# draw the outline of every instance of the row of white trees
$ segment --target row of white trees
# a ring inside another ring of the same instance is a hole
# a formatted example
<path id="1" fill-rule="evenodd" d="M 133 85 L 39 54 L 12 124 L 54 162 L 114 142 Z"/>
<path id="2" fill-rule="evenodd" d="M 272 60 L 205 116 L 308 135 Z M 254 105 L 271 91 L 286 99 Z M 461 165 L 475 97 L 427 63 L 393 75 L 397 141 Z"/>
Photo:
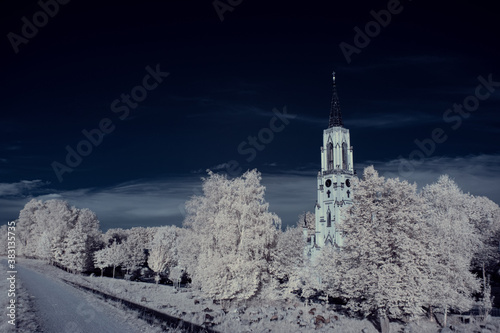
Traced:
<path id="1" fill-rule="evenodd" d="M 102 271 L 112 266 L 114 277 L 116 266 L 129 273 L 146 266 L 155 271 L 158 281 L 161 274 L 169 274 L 170 279 L 178 282 L 182 274 L 188 273 L 194 287 L 201 289 L 208 298 L 229 301 L 262 297 L 293 298 L 297 292 L 306 297 L 314 294 L 342 298 L 353 313 L 379 316 L 383 322 L 393 318 L 410 320 L 435 309 L 445 312 L 470 308 L 473 300 L 472 294 L 481 290 L 489 291 L 485 283 L 480 281 L 471 270 L 498 265 L 498 244 L 500 224 L 500 208 L 487 198 L 464 194 L 449 177 L 444 176 L 436 183 L 417 191 L 416 185 L 395 179 L 384 179 L 371 166 L 364 171 L 363 179 L 353 181 L 354 204 L 344 211 L 345 219 L 339 227 L 344 236 L 344 246 L 341 252 L 325 246 L 316 261 L 312 263 L 303 256 L 305 247 L 302 226 L 281 231 L 281 219 L 270 211 L 259 171 L 249 171 L 239 178 L 229 179 L 225 176 L 211 173 L 203 181 L 203 194 L 191 198 L 186 205 L 187 214 L 183 228 L 172 226 L 153 228 L 111 229 L 102 234 L 95 214 L 88 210 L 71 207 L 62 200 L 30 201 L 21 212 L 18 221 L 18 254 L 44 259 L 74 272 L 88 271 L 93 265 Z M 314 214 L 306 213 L 299 218 L 299 225 L 307 224 L 310 230 L 314 228 Z"/>
<path id="2" fill-rule="evenodd" d="M 98 248 L 101 233 L 96 215 L 88 209 L 79 209 L 69 206 L 67 202 L 59 200 L 50 200 L 46 201 L 30 200 L 21 211 L 16 224 L 16 250 L 18 256 L 35 257 L 75 272 L 82 272 L 92 268 L 93 264 L 93 252 Z M 4 244 L 2 250 L 6 249 Z"/>
<path id="3" fill-rule="evenodd" d="M 208 297 L 223 300 L 246 299 L 256 296 L 264 286 L 274 286 L 289 276 L 303 264 L 303 241 L 300 229 L 294 228 L 285 232 L 281 232 L 281 221 L 277 215 L 268 211 L 268 203 L 264 200 L 265 188 L 261 183 L 261 174 L 255 170 L 246 173 L 241 177 L 232 179 L 210 172 L 208 178 L 203 180 L 203 195 L 194 197 L 186 203 L 187 215 L 183 228 L 169 226 L 153 228 L 111 229 L 103 234 L 99 229 L 99 220 L 89 209 L 78 209 L 61 200 L 31 200 L 20 213 L 17 223 L 18 241 L 18 255 L 42 259 L 75 273 L 90 271 L 93 267 L 101 269 L 101 276 L 106 268 L 112 267 L 114 278 L 117 266 L 129 273 L 146 266 L 155 272 L 159 281 L 160 274 L 170 273 L 172 279 L 178 281 L 181 274 L 188 273 L 194 286 L 201 288 Z"/>
<path id="4" fill-rule="evenodd" d="M 339 227 L 344 236 L 344 248 L 339 252 L 327 246 L 323 249 L 316 263 L 316 270 L 322 282 L 320 288 L 332 296 L 340 297 L 348 301 L 347 306 L 352 312 L 377 316 L 385 323 L 389 318 L 410 320 L 423 314 L 424 308 L 432 314 L 433 309 L 438 309 L 446 315 L 450 310 L 464 311 L 472 308 L 473 294 L 483 290 L 489 292 L 487 285 L 471 271 L 498 264 L 498 244 L 500 224 L 500 211 L 498 205 L 483 197 L 476 197 L 463 193 L 448 176 L 441 176 L 437 183 L 426 186 L 418 193 L 416 185 L 396 179 L 383 179 L 372 167 L 365 169 L 363 179 L 354 182 L 355 203 L 344 211 L 345 219 Z M 487 305 L 490 301 L 488 294 L 483 301 Z"/>

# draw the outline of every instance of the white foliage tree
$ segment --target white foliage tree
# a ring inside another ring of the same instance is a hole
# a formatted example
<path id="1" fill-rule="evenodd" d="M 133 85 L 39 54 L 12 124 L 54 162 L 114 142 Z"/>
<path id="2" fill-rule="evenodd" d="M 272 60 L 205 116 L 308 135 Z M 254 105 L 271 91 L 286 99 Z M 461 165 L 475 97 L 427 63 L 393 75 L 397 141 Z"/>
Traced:
<path id="1" fill-rule="evenodd" d="M 38 200 L 33 199 L 28 202 L 20 212 L 19 217 L 16 222 L 17 254 L 19 256 L 29 256 L 34 254 L 37 240 L 37 235 L 41 235 L 43 232 L 43 225 L 41 228 L 37 228 L 37 221 L 35 214 L 38 210 L 43 209 L 43 202 Z M 40 229 L 40 233 L 38 233 Z"/>
<path id="2" fill-rule="evenodd" d="M 337 298 L 342 296 L 341 291 L 342 272 L 347 270 L 341 266 L 345 263 L 341 259 L 341 253 L 332 246 L 324 246 L 320 251 L 314 262 L 312 263 L 313 271 L 313 283 L 317 282 L 320 285 L 316 288 L 325 292 L 327 297 L 329 296 Z"/>
<path id="3" fill-rule="evenodd" d="M 92 268 L 92 252 L 97 248 L 100 235 L 99 222 L 94 213 L 87 209 L 78 209 L 69 205 L 65 200 L 49 200 L 45 201 L 30 200 L 20 212 L 17 222 L 20 254 L 46 260 L 61 267 L 77 272 L 83 271 Z M 50 255 L 47 254 L 50 248 Z"/>
<path id="4" fill-rule="evenodd" d="M 430 234 L 424 222 L 425 206 L 422 199 L 417 195 L 416 186 L 397 179 L 385 179 L 379 176 L 373 167 L 369 167 L 364 170 L 364 180 L 353 179 L 354 190 L 356 194 L 353 205 L 344 210 L 345 220 L 338 226 L 344 236 L 344 245 L 339 256 L 330 256 L 325 251 L 322 257 L 328 264 L 330 270 L 334 267 L 338 269 L 341 279 L 335 274 L 330 282 L 323 276 L 323 282 L 331 285 L 326 287 L 332 292 L 340 289 L 341 295 L 348 300 L 347 306 L 351 311 L 367 315 L 374 315 L 379 318 L 383 329 L 388 327 L 388 318 L 410 320 L 421 314 L 426 301 L 426 292 L 430 278 L 428 250 L 427 248 Z"/>
<path id="5" fill-rule="evenodd" d="M 181 267 L 177 266 L 170 268 L 169 271 L 169 279 L 173 282 L 174 286 L 180 287 L 181 279 L 185 272 L 185 269 Z"/>
<path id="6" fill-rule="evenodd" d="M 165 245 L 157 245 L 151 249 L 148 259 L 148 266 L 156 273 L 155 280 L 157 284 L 160 279 L 160 274 L 166 271 L 168 266 L 168 262 L 167 259 L 169 255 L 169 248 Z"/>
<path id="7" fill-rule="evenodd" d="M 99 245 L 100 233 L 99 226 L 99 222 L 96 215 L 88 209 L 77 210 L 77 217 L 75 226 L 67 232 L 63 242 L 64 249 L 62 265 L 72 272 L 79 273 L 93 269 L 93 253 Z"/>
<path id="8" fill-rule="evenodd" d="M 64 258 L 65 248 L 64 244 L 66 236 L 70 230 L 74 227 L 78 216 L 78 209 L 69 205 L 66 201 L 60 200 L 49 200 L 42 203 L 41 208 L 35 211 L 36 231 L 38 235 L 36 238 L 32 236 L 31 243 L 36 246 L 38 237 L 44 232 L 42 231 L 50 230 L 50 236 L 52 255 L 52 262 L 59 266 L 66 267 Z"/>
<path id="9" fill-rule="evenodd" d="M 486 267 L 492 270 L 500 260 L 500 252 L 498 251 L 499 245 L 498 241 L 500 238 L 500 207 L 488 198 L 480 196 L 474 196 L 467 194 L 463 203 L 464 212 L 475 229 L 475 233 L 479 235 L 480 241 L 479 247 L 473 258 L 473 265 L 476 270 L 481 270 Z"/>
<path id="10" fill-rule="evenodd" d="M 29 257 L 37 257 L 36 248 L 40 237 L 44 231 L 49 230 L 54 231 L 51 235 L 51 244 L 66 231 L 68 222 L 73 220 L 71 207 L 65 202 L 60 200 L 50 200 L 45 202 L 33 199 L 27 203 L 20 212 L 17 224 L 18 255 L 23 255 Z"/>
<path id="11" fill-rule="evenodd" d="M 88 235 L 82 232 L 80 227 L 75 227 L 69 231 L 65 238 L 63 245 L 64 249 L 62 265 L 69 271 L 74 273 L 78 273 L 84 271 L 87 267 L 87 258 L 90 254 L 86 251 L 88 246 L 86 246 Z"/>
<path id="12" fill-rule="evenodd" d="M 106 231 L 102 236 L 102 241 L 103 239 L 104 244 L 108 246 L 115 242 L 119 244 L 123 243 L 127 238 L 129 233 L 128 230 L 120 228 L 111 228 Z"/>
<path id="13" fill-rule="evenodd" d="M 178 261 L 177 266 L 183 270 L 188 276 L 192 276 L 196 270 L 198 262 L 198 258 L 200 251 L 199 246 L 193 246 L 193 243 L 196 242 L 197 235 L 192 228 L 179 228 L 178 233 L 177 251 L 178 255 Z"/>
<path id="14" fill-rule="evenodd" d="M 106 268 L 110 266 L 111 266 L 108 259 L 108 249 L 107 247 L 102 249 L 95 252 L 94 253 L 94 266 L 100 269 L 101 271 L 101 278 L 103 275 L 105 267 Z"/>
<path id="15" fill-rule="evenodd" d="M 115 278 L 115 274 L 116 268 L 122 264 L 123 260 L 123 248 L 122 244 L 118 244 L 117 242 L 113 242 L 110 246 L 104 248 L 94 253 L 94 265 L 101 269 L 101 277 L 104 268 L 109 267 L 113 267 L 113 278 Z"/>
<path id="16" fill-rule="evenodd" d="M 314 233 L 315 231 L 315 214 L 311 212 L 308 211 L 301 214 L 297 222 L 297 227 L 302 228 L 305 226 L 308 228 L 309 233 Z"/>
<path id="17" fill-rule="evenodd" d="M 272 249 L 276 246 L 278 231 L 282 222 L 276 215 L 268 211 L 269 204 L 264 201 L 265 187 L 260 184 L 261 176 L 258 171 L 248 171 L 239 178 L 229 179 L 227 177 L 209 172 L 209 178 L 203 180 L 203 196 L 195 196 L 186 203 L 187 216 L 184 224 L 193 231 L 191 240 L 191 246 L 196 249 L 191 252 L 191 262 L 189 270 L 194 284 L 200 287 L 203 292 L 209 297 L 222 300 L 247 299 L 257 295 L 263 283 L 270 280 L 268 266 L 272 259 Z"/>
<path id="18" fill-rule="evenodd" d="M 178 228 L 174 226 L 160 227 L 156 233 L 151 244 L 151 248 L 148 260 L 148 265 L 156 274 L 156 282 L 158 283 L 161 273 L 165 272 L 168 268 L 177 264 L 177 246 Z"/>
<path id="19" fill-rule="evenodd" d="M 146 261 L 146 257 L 145 250 L 147 248 L 147 244 L 150 242 L 150 238 L 149 231 L 145 228 L 139 227 L 129 229 L 126 238 L 122 240 L 123 248 L 123 252 L 122 265 L 126 268 L 128 273 L 135 270 L 144 265 Z"/>
<path id="20" fill-rule="evenodd" d="M 296 227 L 294 228 L 289 228 L 284 232 L 279 232 L 278 234 L 276 246 L 272 250 L 271 257 L 273 258 L 269 264 L 269 271 L 273 277 L 280 282 L 279 288 L 284 290 L 287 294 L 298 289 L 303 289 L 303 285 L 296 285 L 300 279 L 301 272 L 304 270 L 305 260 L 304 250 L 305 246 L 305 242 L 303 234 L 302 227 Z M 306 279 L 309 280 L 310 276 Z"/>
<path id="21" fill-rule="evenodd" d="M 269 269 L 270 273 L 276 278 L 280 280 L 287 280 L 296 270 L 301 268 L 304 264 L 304 252 L 305 242 L 301 228 L 296 227 L 294 228 L 287 228 L 285 232 L 279 232 L 278 234 L 276 246 L 272 250 L 272 261 L 270 262 Z"/>
<path id="22" fill-rule="evenodd" d="M 440 177 L 437 183 L 425 186 L 422 190 L 422 196 L 426 201 L 429 207 L 427 218 L 435 236 L 431 247 L 436 254 L 432 263 L 433 278 L 429 290 L 430 309 L 436 307 L 442 310 L 444 314 L 444 322 L 446 326 L 446 317 L 449 310 L 466 311 L 472 306 L 472 294 L 479 290 L 480 283 L 476 276 L 470 272 L 472 259 L 481 247 L 480 235 L 476 232 L 475 227 L 464 208 L 466 203 L 469 199 L 469 195 L 462 192 L 453 180 L 446 175 Z"/>
<path id="23" fill-rule="evenodd" d="M 52 258 L 51 244 L 50 237 L 50 232 L 46 230 L 40 237 L 37 244 L 36 251 L 38 257 L 50 263 Z"/>

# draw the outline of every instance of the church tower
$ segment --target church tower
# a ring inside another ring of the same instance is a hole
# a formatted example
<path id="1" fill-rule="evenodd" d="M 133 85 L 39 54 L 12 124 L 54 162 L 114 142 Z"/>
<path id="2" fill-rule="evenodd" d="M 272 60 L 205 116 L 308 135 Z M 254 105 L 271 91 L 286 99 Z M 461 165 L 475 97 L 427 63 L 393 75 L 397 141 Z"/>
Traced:
<path id="1" fill-rule="evenodd" d="M 341 247 L 343 243 L 342 236 L 336 229 L 335 224 L 341 222 L 340 208 L 344 206 L 352 203 L 353 195 L 351 185 L 351 179 L 354 175 L 353 162 L 353 149 L 350 145 L 350 141 L 349 130 L 343 127 L 342 117 L 336 87 L 335 72 L 333 72 L 333 89 L 329 122 L 328 128 L 323 130 L 323 144 L 321 148 L 321 168 L 317 177 L 317 200 L 315 208 L 315 229 L 314 233 L 309 233 L 304 230 L 305 235 L 309 234 L 307 254 L 313 256 L 325 245 L 330 245 L 336 247 Z"/>

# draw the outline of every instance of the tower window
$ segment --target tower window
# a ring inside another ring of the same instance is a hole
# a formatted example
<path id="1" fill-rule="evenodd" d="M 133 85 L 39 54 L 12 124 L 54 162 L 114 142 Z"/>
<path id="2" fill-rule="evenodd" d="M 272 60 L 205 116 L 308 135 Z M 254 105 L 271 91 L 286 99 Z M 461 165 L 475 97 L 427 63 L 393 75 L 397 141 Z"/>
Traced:
<path id="1" fill-rule="evenodd" d="M 345 171 L 348 167 L 348 154 L 347 145 L 344 141 L 342 144 L 342 167 Z"/>
<path id="2" fill-rule="evenodd" d="M 333 158 L 333 143 L 329 142 L 327 146 L 327 154 L 328 166 L 328 170 L 332 170 L 333 168 L 334 163 Z"/>
<path id="3" fill-rule="evenodd" d="M 327 227 L 331 227 L 331 212 L 329 209 L 327 212 Z"/>

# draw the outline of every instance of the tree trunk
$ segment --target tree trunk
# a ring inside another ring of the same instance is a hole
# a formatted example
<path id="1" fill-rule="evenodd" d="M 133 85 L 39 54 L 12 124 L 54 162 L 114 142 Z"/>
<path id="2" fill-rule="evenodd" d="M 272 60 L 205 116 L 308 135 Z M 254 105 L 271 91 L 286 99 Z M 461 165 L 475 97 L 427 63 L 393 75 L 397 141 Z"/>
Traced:
<path id="1" fill-rule="evenodd" d="M 390 333 L 390 325 L 389 320 L 385 314 L 386 313 L 379 313 L 379 319 L 381 331 L 381 333 Z"/>
<path id="2" fill-rule="evenodd" d="M 115 271 L 116 265 L 113 265 L 113 280 L 115 277 Z"/>
<path id="3" fill-rule="evenodd" d="M 485 320 L 487 316 L 486 306 L 485 306 L 487 301 L 485 298 L 486 283 L 485 266 L 483 261 L 482 266 L 483 284 L 483 290 L 482 288 L 483 296 L 482 308 L 483 316 L 483 320 Z"/>
<path id="4" fill-rule="evenodd" d="M 103 276 L 103 272 L 104 268 L 101 268 L 101 279 Z"/>
<path id="5" fill-rule="evenodd" d="M 444 314 L 443 327 L 446 327 L 447 325 L 447 318 L 448 306 L 445 306 L 444 310 Z"/>

